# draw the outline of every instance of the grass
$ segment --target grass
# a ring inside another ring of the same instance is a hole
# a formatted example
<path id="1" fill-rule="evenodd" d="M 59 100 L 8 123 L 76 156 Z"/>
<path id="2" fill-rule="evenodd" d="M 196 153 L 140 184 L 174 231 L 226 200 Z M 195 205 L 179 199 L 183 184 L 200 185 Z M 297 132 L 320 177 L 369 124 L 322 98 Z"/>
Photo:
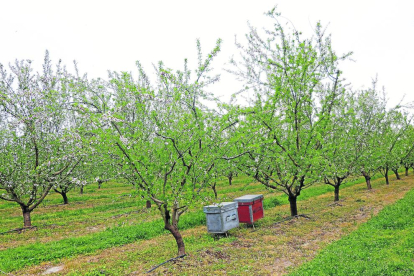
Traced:
<path id="1" fill-rule="evenodd" d="M 90 253 L 98 250 L 126 244 L 139 240 L 148 239 L 158 236 L 165 233 L 164 226 L 162 220 L 158 219 L 153 221 L 131 226 L 110 228 L 94 234 L 80 237 L 74 237 L 61 240 L 55 242 L 43 243 L 36 243 L 25 246 L 0 251 L 0 264 L 1 270 L 7 271 L 11 271 L 19 269 L 23 267 L 38 264 L 44 261 L 48 261 L 81 254 Z M 184 230 L 205 223 L 205 216 L 201 211 L 188 216 L 183 216 L 180 222 L 180 229 Z"/>
<path id="2" fill-rule="evenodd" d="M 362 275 L 366 276 L 383 275 L 414 275 L 414 197 L 414 190 L 412 190 L 402 199 L 395 204 L 384 208 L 379 214 L 348 236 L 332 244 L 326 248 L 313 260 L 303 265 L 296 271 L 289 275 Z"/>
<path id="3" fill-rule="evenodd" d="M 387 186 L 382 179 L 373 182 L 375 189 L 367 191 L 364 183 L 357 184 L 344 189 L 342 199 L 339 204 L 332 204 L 332 197 L 330 193 L 308 198 L 300 203 L 300 209 L 309 215 L 311 219 L 301 218 L 284 221 L 289 215 L 289 205 L 282 205 L 268 209 L 265 213 L 265 218 L 256 223 L 256 229 L 248 228 L 244 225 L 236 229 L 231 230 L 228 238 L 216 240 L 206 233 L 205 225 L 192 227 L 182 231 L 189 256 L 183 259 L 158 268 L 152 275 L 277 275 L 286 273 L 303 263 L 314 258 L 316 254 L 334 240 L 338 240 L 355 230 L 363 223 L 376 216 L 383 207 L 392 204 L 403 196 L 414 187 L 414 178 L 410 177 L 400 181 L 393 181 L 391 185 Z M 149 239 L 131 243 L 124 245 L 95 251 L 91 253 L 56 260 L 29 267 L 13 273 L 17 275 L 28 275 L 41 274 L 46 268 L 56 265 L 64 265 L 64 270 L 59 275 L 142 275 L 153 266 L 174 256 L 177 250 L 174 240 L 170 234 L 162 234 Z"/>
<path id="4" fill-rule="evenodd" d="M 5 235 L 4 240 L 9 239 L 9 247 L 0 251 L 0 270 L 13 271 L 28 266 L 39 264 L 46 261 L 52 261 L 56 262 L 64 258 L 85 254 L 94 254 L 108 248 L 118 247 L 141 240 L 151 240 L 157 237 L 161 237 L 166 234 L 155 210 L 145 213 L 137 214 L 132 221 L 117 217 L 112 224 L 94 233 L 88 234 L 88 231 L 78 232 L 79 228 L 94 225 L 90 223 L 91 217 L 99 222 L 108 224 L 107 219 L 115 214 L 125 214 L 125 211 L 137 210 L 137 206 L 143 206 L 143 202 L 133 198 L 125 197 L 130 191 L 127 186 L 120 184 L 108 185 L 108 189 L 96 190 L 92 193 L 78 197 L 80 204 L 74 204 L 63 207 L 68 209 L 53 212 L 49 206 L 43 206 L 39 213 L 45 223 L 68 220 L 76 218 L 77 222 L 72 225 L 61 228 L 73 230 L 70 238 L 65 238 L 65 232 L 58 228 L 51 229 L 47 228 L 21 234 Z M 231 187 L 227 183 L 219 187 L 219 194 L 225 194 L 225 198 L 233 198 L 242 194 L 247 190 L 251 193 L 267 193 L 264 202 L 265 209 L 270 210 L 280 205 L 284 205 L 288 202 L 286 196 L 265 190 L 260 184 L 251 184 L 247 178 L 239 177 Z M 184 215 L 180 222 L 180 229 L 196 229 L 205 224 L 205 215 L 200 211 L 193 211 Z M 325 185 L 315 185 L 303 192 L 297 200 L 304 201 L 328 193 L 326 197 L 332 197 L 332 187 Z M 187 247 L 196 250 L 215 242 L 208 234 L 200 239 L 196 239 L 193 247 L 191 237 L 184 235 Z M 343 185 L 343 188 L 354 186 L 362 180 L 356 180 Z M 271 222 L 283 219 L 280 214 L 276 214 L 272 217 Z M 257 226 L 261 227 L 269 223 L 269 218 L 259 222 Z M 48 203 L 55 203 L 60 199 L 56 196 Z M 29 244 L 23 245 L 26 237 L 31 237 Z M 149 249 L 149 256 L 154 256 L 153 249 Z M 124 202 L 121 203 L 114 199 L 121 197 Z M 39 235 L 45 235 L 48 239 L 40 239 Z M 173 241 L 171 247 L 176 248 Z M 359 189 L 364 189 L 362 184 Z M 75 198 L 72 202 L 77 202 Z"/>
<path id="5" fill-rule="evenodd" d="M 136 198 L 130 196 L 133 190 L 131 185 L 113 182 L 105 184 L 105 189 L 97 189 L 96 185 L 92 185 L 86 189 L 86 194 L 80 195 L 71 192 L 69 195 L 70 204 L 68 206 L 60 205 L 62 201 L 60 196 L 52 193 L 43 202 L 41 206 L 32 213 L 32 221 L 35 226 L 38 221 L 42 226 L 53 225 L 64 225 L 69 221 L 89 221 L 93 213 L 94 220 L 107 223 L 107 219 L 117 215 L 121 215 L 145 206 L 145 202 Z M 218 185 L 218 191 L 222 201 L 231 200 L 235 197 L 246 192 L 253 193 L 263 193 L 272 196 L 282 193 L 271 190 L 265 190 L 264 186 L 253 182 L 248 177 L 240 177 L 235 179 L 232 186 L 226 184 L 225 180 Z M 8 202 L 0 202 L 0 217 L 2 222 L 0 226 L 0 233 L 14 228 L 18 228 L 22 226 L 22 216 L 21 211 L 17 204 Z M 302 200 L 314 195 L 334 191 L 331 186 L 321 184 L 317 184 L 304 191 L 297 199 Z M 350 186 L 363 181 L 361 177 L 342 185 L 341 188 Z M 282 204 L 288 203 L 287 198 L 283 194 L 280 198 Z M 378 174 L 376 178 L 382 177 Z"/>
<path id="6" fill-rule="evenodd" d="M 133 190 L 129 184 L 110 183 L 105 185 L 103 189 L 99 190 L 93 185 L 87 189 L 85 194 L 79 196 L 72 191 L 69 196 L 70 205 L 57 205 L 61 200 L 60 196 L 56 194 L 48 195 L 47 202 L 35 210 L 32 214 L 32 219 L 33 225 L 39 226 L 36 231 L 27 231 L 22 234 L 16 234 L 0 235 L 0 250 L 8 249 L 38 242 L 45 243 L 73 236 L 77 237 L 97 232 L 103 231 L 108 228 L 112 228 L 120 226 L 130 226 L 153 220 L 160 218 L 158 210 L 154 207 L 148 211 L 142 212 L 145 205 L 145 201 L 135 197 L 130 196 Z M 0 202 L 0 218 L 1 222 L 0 229 L 0 233 L 14 228 L 18 228 L 22 226 L 22 217 L 20 209 L 14 204 L 10 204 L 6 202 Z M 226 198 L 239 196 L 246 192 L 242 189 L 247 186 L 251 190 L 248 192 L 256 192 L 258 189 L 261 193 L 275 195 L 274 191 L 264 191 L 262 185 L 256 183 L 248 184 L 252 181 L 246 177 L 239 177 L 230 188 L 232 192 L 227 191 Z M 220 195 L 225 194 L 221 190 L 228 190 L 228 185 L 220 183 L 219 191 Z"/>
<path id="7" fill-rule="evenodd" d="M 100 232 L 80 237 L 74 237 L 46 243 L 37 242 L 26 246 L 21 246 L 0 251 L 0 268 L 5 271 L 11 271 L 19 269 L 23 267 L 41 263 L 47 261 L 83 254 L 90 253 L 98 250 L 126 244 L 139 240 L 149 239 L 166 233 L 161 218 L 151 221 L 129 226 L 121 226 L 110 228 Z M 205 224 L 206 219 L 205 214 L 201 211 L 184 214 L 180 220 L 179 227 L 182 230 Z M 280 201 L 267 198 L 266 208 L 274 207 Z M 82 213 L 82 209 L 77 211 Z"/>
<path id="8" fill-rule="evenodd" d="M 99 232 L 79 237 L 74 237 L 58 240 L 51 241 L 46 243 L 38 242 L 28 245 L 24 245 L 0 251 L 0 269 L 7 271 L 14 271 L 23 267 L 38 264 L 44 261 L 48 261 L 77 255 L 90 253 L 94 251 L 127 244 L 140 240 L 149 239 L 166 233 L 161 219 L 156 219 L 152 221 L 132 225 L 111 227 Z M 46 213 L 42 215 L 43 220 L 48 221 L 52 218 L 68 218 L 73 216 L 83 219 L 83 216 L 105 211 L 105 213 L 110 213 L 111 210 L 127 207 L 136 206 L 135 202 L 127 202 L 125 203 L 114 203 L 108 206 L 102 205 L 85 209 L 79 209 L 50 213 Z M 205 224 L 205 214 L 200 210 L 194 212 L 188 213 L 182 216 L 179 226 L 181 230 Z M 332 189 L 326 185 L 316 185 L 304 191 L 304 193 L 297 200 L 305 200 L 328 192 Z M 279 205 L 288 203 L 287 199 L 285 195 L 278 195 L 264 198 L 264 210 L 269 209 Z M 257 189 L 262 186 L 250 186 Z M 238 187 L 233 187 L 230 189 L 235 189 Z"/>
<path id="9" fill-rule="evenodd" d="M 132 207 L 143 206 L 146 204 L 122 195 L 127 192 L 131 193 L 132 189 L 126 185 L 120 185 L 116 183 L 110 183 L 106 189 L 96 190 L 93 194 L 89 188 L 86 193 L 82 195 L 78 195 L 70 191 L 69 198 L 70 204 L 66 206 L 60 205 L 63 202 L 59 194 L 52 193 L 42 202 L 41 206 L 35 209 L 32 213 L 32 223 L 41 222 L 43 225 L 48 224 L 53 224 L 65 222 L 69 219 L 75 218 L 80 219 L 90 217 L 90 213 L 95 213 L 106 210 L 121 210 L 127 207 Z M 21 211 L 17 204 L 8 202 L 6 203 L 0 203 L 0 217 L 2 221 L 0 228 L 0 233 L 14 228 L 22 227 L 22 216 Z M 109 216 L 114 215 L 109 212 L 105 213 Z"/>

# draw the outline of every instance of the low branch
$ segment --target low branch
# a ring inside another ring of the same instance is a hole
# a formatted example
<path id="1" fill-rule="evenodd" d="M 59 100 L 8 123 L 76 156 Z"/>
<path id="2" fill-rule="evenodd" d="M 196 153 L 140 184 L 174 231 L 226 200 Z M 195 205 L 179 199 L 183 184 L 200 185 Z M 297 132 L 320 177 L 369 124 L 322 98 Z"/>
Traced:
<path id="1" fill-rule="evenodd" d="M 1 232 L 0 235 L 4 235 L 10 233 L 15 233 L 13 232 L 21 233 L 23 231 L 31 229 L 37 229 L 37 226 L 32 226 L 30 227 L 26 227 L 13 229 L 5 232 Z"/>
<path id="2" fill-rule="evenodd" d="M 51 184 L 49 184 L 49 186 L 44 191 L 42 195 L 35 204 L 30 207 L 29 210 L 30 212 L 34 210 L 37 206 L 41 204 L 41 203 L 48 194 L 51 189 L 53 185 Z"/>
<path id="3" fill-rule="evenodd" d="M 169 262 L 185 257 L 188 254 L 183 254 L 185 255 L 181 255 L 170 259 L 154 267 L 145 273 L 149 273 L 153 271 L 159 267 Z"/>
<path id="4" fill-rule="evenodd" d="M 222 159 L 227 160 L 232 160 L 242 156 L 250 152 L 251 151 L 247 151 L 245 152 L 240 154 L 232 157 L 229 157 L 223 156 Z"/>

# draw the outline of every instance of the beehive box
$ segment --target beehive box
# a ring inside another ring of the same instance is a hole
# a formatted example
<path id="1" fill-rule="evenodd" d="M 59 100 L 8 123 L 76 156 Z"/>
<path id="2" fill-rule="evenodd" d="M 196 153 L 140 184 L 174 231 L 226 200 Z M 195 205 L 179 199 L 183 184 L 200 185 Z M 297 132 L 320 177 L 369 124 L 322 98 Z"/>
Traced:
<path id="1" fill-rule="evenodd" d="M 264 216 L 263 203 L 263 195 L 247 195 L 234 199 L 234 201 L 238 203 L 238 210 L 239 222 L 243 223 L 252 224 L 256 221 Z"/>
<path id="2" fill-rule="evenodd" d="M 206 214 L 207 222 L 207 228 L 209 233 L 224 233 L 231 229 L 239 226 L 239 221 L 237 209 L 239 205 L 235 202 L 222 202 L 222 203 L 210 205 L 208 206 L 204 206 L 203 210 Z"/>

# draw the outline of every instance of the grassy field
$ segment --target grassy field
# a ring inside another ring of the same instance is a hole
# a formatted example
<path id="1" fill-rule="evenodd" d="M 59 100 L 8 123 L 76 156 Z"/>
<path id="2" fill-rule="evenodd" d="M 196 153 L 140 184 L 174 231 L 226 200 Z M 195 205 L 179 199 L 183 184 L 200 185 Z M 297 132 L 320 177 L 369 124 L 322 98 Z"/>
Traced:
<path id="1" fill-rule="evenodd" d="M 289 212 L 286 196 L 269 190 L 245 177 L 238 177 L 230 187 L 225 181 L 219 184 L 218 191 L 222 201 L 229 200 L 240 195 L 261 193 L 265 195 L 265 218 L 258 222 L 255 229 L 243 227 L 230 231 L 230 237 L 216 240 L 206 233 L 205 217 L 199 207 L 189 211 L 180 222 L 188 254 L 186 258 L 163 266 L 156 270 L 153 274 L 208 275 L 219 274 L 242 275 L 257 275 L 284 274 L 313 257 L 328 244 L 355 230 L 359 225 L 378 213 L 385 205 L 391 204 L 403 197 L 406 192 L 414 187 L 413 180 L 410 176 L 386 186 L 381 178 L 373 182 L 374 190 L 366 191 L 365 183 L 360 179 L 347 183 L 341 192 L 342 200 L 337 204 L 332 204 L 333 192 L 332 187 L 325 185 L 316 185 L 304 191 L 299 198 L 299 212 L 308 214 L 308 218 L 304 217 L 288 220 Z M 164 231 L 157 210 L 144 208 L 145 202 L 131 195 L 133 190 L 129 185 L 118 183 L 107 183 L 101 190 L 93 186 L 87 188 L 84 196 L 72 191 L 69 198 L 71 203 L 67 206 L 61 205 L 59 195 L 51 195 L 43 205 L 34 211 L 32 220 L 37 229 L 0 235 L 0 270 L 18 275 L 34 275 L 43 273 L 47 268 L 63 265 L 62 275 L 140 275 L 153 266 L 176 255 L 176 247 L 172 236 Z M 13 204 L 0 202 L 0 233 L 21 226 L 22 220 L 20 210 Z"/>

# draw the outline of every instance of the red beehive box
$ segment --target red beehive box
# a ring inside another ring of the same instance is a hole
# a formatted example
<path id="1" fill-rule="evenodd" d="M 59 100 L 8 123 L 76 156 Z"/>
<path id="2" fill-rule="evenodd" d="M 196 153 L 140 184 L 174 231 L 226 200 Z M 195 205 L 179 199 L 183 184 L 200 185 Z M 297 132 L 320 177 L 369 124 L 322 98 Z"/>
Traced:
<path id="1" fill-rule="evenodd" d="M 235 202 L 238 202 L 238 210 L 239 222 L 242 223 L 252 224 L 256 221 L 264 216 L 263 203 L 263 195 L 247 195 L 234 199 Z"/>

